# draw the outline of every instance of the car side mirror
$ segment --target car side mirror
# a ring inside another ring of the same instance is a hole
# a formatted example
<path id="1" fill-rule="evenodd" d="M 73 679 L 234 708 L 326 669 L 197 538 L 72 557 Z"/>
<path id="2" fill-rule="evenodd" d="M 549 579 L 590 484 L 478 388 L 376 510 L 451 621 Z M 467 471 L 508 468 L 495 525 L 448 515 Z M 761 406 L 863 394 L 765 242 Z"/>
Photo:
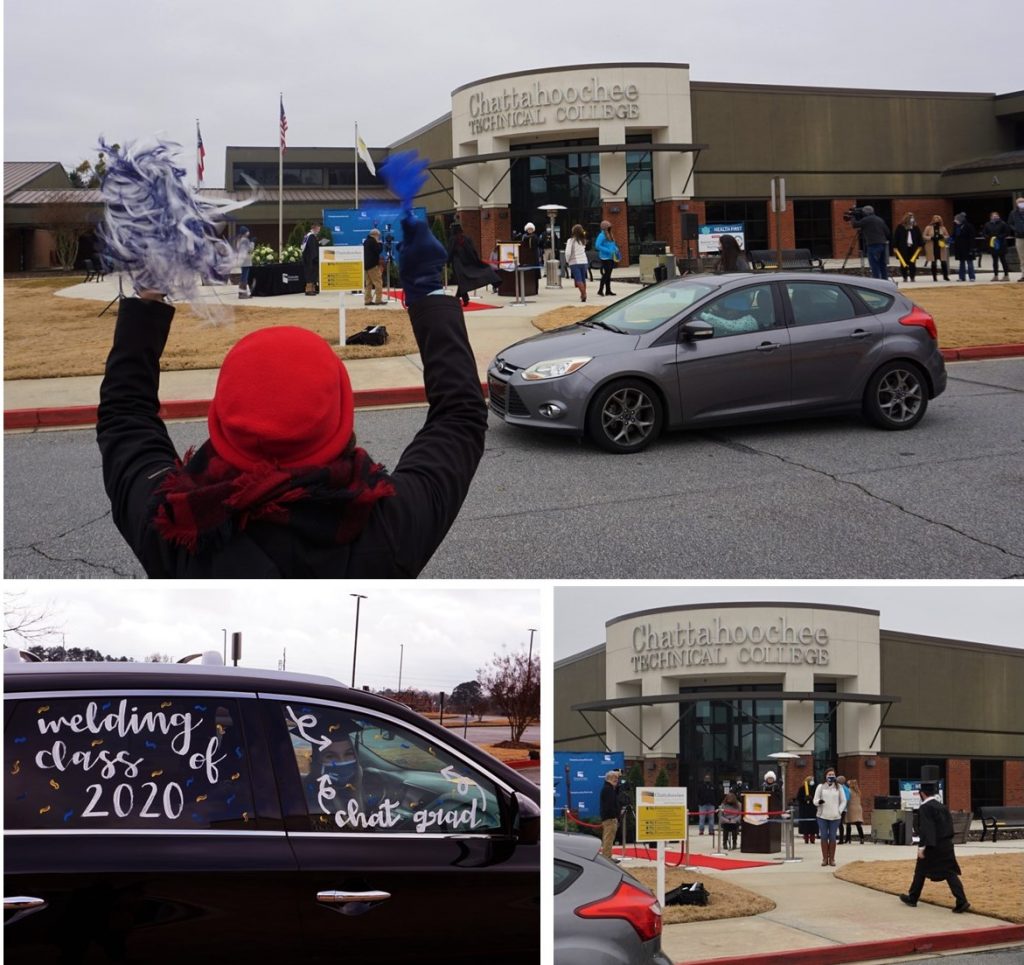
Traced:
<path id="1" fill-rule="evenodd" d="M 711 338 L 714 334 L 714 330 L 712 325 L 704 321 L 692 319 L 682 324 L 680 331 L 682 340 L 690 341 Z"/>
<path id="2" fill-rule="evenodd" d="M 540 807 L 528 797 L 520 792 L 514 792 L 511 801 L 513 834 L 519 844 L 539 844 L 540 840 L 541 814 Z"/>

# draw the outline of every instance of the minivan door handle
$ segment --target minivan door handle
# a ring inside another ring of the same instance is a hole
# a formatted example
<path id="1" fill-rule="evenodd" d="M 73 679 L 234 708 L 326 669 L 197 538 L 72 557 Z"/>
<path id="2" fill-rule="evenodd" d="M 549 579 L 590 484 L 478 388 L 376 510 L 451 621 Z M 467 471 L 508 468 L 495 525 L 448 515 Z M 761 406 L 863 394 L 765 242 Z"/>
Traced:
<path id="1" fill-rule="evenodd" d="M 27 896 L 4 897 L 4 913 L 15 912 L 12 916 L 4 922 L 7 926 L 34 913 L 45 909 L 48 904 L 46 900 L 39 898 Z"/>
<path id="2" fill-rule="evenodd" d="M 861 339 L 866 338 L 871 336 L 871 333 L 862 329 L 858 329 L 851 333 L 849 337 L 853 339 Z"/>
<path id="3" fill-rule="evenodd" d="M 782 343 L 767 342 L 767 341 L 757 346 L 756 350 L 760 352 L 769 352 L 774 351 L 782 347 Z"/>
<path id="4" fill-rule="evenodd" d="M 341 905 L 362 903 L 371 904 L 382 902 L 390 898 L 392 894 L 382 891 L 353 892 L 329 890 L 317 892 L 317 901 L 323 904 L 332 905 Z"/>

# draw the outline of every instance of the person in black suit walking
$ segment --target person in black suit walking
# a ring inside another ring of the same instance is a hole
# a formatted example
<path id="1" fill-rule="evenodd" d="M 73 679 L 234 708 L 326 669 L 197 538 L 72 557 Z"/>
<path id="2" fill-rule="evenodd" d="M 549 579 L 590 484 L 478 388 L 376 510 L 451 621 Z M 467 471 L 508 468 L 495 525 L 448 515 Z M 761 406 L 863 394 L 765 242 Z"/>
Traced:
<path id="1" fill-rule="evenodd" d="M 948 808 L 938 799 L 936 783 L 921 783 L 922 804 L 917 812 L 916 819 L 919 840 L 918 857 L 912 882 L 908 893 L 899 896 L 903 903 L 913 907 L 917 904 L 926 878 L 935 881 L 946 881 L 956 901 L 953 913 L 963 913 L 970 909 L 960 878 L 961 870 L 956 860 L 953 841 L 954 834 L 952 817 Z"/>

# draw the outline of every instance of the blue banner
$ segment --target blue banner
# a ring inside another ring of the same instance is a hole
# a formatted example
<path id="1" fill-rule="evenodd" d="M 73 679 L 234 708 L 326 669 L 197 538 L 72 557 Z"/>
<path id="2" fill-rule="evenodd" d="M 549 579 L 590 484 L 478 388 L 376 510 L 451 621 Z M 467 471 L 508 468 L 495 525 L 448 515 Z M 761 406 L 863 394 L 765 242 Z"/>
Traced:
<path id="1" fill-rule="evenodd" d="M 624 770 L 624 753 L 618 752 L 559 751 L 554 753 L 554 799 L 555 815 L 559 817 L 570 803 L 573 811 L 586 820 L 598 820 L 600 811 L 599 798 L 605 775 L 612 770 Z"/>
<path id="2" fill-rule="evenodd" d="M 401 220 L 403 213 L 402 208 L 392 203 L 368 203 L 357 209 L 323 209 L 323 224 L 331 233 L 333 246 L 362 245 L 370 229 L 377 228 L 381 233 L 381 240 L 387 254 L 388 235 L 392 236 L 393 246 L 391 252 L 393 258 L 397 263 L 399 253 L 397 247 L 402 240 Z M 426 209 L 422 207 L 413 208 L 413 214 L 426 221 Z"/>

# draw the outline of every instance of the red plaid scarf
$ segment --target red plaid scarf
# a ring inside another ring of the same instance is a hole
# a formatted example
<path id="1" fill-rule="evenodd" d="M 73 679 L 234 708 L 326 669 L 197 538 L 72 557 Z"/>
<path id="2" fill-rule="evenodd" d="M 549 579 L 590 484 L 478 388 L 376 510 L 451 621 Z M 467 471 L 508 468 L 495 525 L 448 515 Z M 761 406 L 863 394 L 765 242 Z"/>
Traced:
<path id="1" fill-rule="evenodd" d="M 175 469 L 168 473 L 154 495 L 154 505 L 151 515 L 157 532 L 165 540 L 195 554 L 220 547 L 255 520 L 290 527 L 298 540 L 320 545 L 350 543 L 360 535 L 376 502 L 396 493 L 384 466 L 373 462 L 363 448 L 351 448 L 325 466 L 288 470 L 268 464 L 251 471 L 240 471 L 220 457 L 208 440 L 198 450 L 190 449 Z"/>

